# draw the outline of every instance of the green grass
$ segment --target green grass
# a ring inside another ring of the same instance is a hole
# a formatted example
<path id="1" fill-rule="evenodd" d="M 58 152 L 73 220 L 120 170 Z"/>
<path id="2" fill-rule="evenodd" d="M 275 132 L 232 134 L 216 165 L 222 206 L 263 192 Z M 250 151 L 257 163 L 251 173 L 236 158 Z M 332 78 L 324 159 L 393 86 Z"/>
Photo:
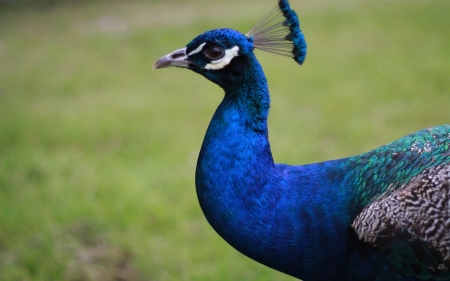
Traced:
<path id="1" fill-rule="evenodd" d="M 0 280 L 294 280 L 289 277 L 264 267 L 239 254 L 218 237 L 206 222 L 197 203 L 194 185 L 195 160 L 207 125 L 222 96 L 221 89 L 192 72 L 178 69 L 166 69 L 152 72 L 152 66 L 159 57 L 185 45 L 194 37 L 205 30 L 218 27 L 232 27 L 245 32 L 276 4 L 274 0 L 224 1 L 114 1 L 58 5 L 48 9 L 0 10 Z M 292 1 L 291 5 L 298 11 L 309 48 L 306 63 L 300 67 L 288 58 L 257 52 L 266 72 L 272 96 L 272 109 L 269 122 L 272 147 L 277 162 L 306 163 L 347 156 L 368 150 L 420 129 L 450 122 L 450 36 L 450 2 L 435 0 L 361 1 L 353 0 Z"/>

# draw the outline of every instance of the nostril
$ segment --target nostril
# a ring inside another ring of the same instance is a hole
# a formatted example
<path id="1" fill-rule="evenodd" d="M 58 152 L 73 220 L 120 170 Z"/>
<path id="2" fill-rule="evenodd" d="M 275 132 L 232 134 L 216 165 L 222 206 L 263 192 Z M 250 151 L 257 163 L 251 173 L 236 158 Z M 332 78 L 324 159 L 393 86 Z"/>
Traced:
<path id="1" fill-rule="evenodd" d="M 184 54 L 180 53 L 176 53 L 172 55 L 172 59 L 176 59 L 186 56 Z"/>

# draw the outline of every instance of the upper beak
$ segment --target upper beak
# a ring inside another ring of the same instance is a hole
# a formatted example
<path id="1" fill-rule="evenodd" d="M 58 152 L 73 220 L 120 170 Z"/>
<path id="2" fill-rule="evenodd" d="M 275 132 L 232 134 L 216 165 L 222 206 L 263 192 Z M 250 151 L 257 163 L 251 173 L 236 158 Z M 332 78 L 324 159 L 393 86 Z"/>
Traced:
<path id="1" fill-rule="evenodd" d="M 169 67 L 174 66 L 179 67 L 188 68 L 190 63 L 187 59 L 186 50 L 186 48 L 182 48 L 175 51 L 161 58 L 157 61 L 153 67 L 153 71 L 155 69 Z"/>

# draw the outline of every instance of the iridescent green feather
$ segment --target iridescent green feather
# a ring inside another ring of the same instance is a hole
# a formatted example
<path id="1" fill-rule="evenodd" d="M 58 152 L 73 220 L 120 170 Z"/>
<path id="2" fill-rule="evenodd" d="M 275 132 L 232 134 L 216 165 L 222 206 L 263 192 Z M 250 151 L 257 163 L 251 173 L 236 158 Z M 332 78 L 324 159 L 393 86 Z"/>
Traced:
<path id="1" fill-rule="evenodd" d="M 431 167 L 447 163 L 450 163 L 450 125 L 445 125 L 422 130 L 374 150 L 349 158 L 348 161 L 342 164 L 345 168 L 354 171 L 348 177 L 348 182 L 351 182 L 354 187 L 358 189 L 358 196 L 363 207 L 370 203 L 386 196 L 402 185 L 410 181 L 414 176 Z"/>

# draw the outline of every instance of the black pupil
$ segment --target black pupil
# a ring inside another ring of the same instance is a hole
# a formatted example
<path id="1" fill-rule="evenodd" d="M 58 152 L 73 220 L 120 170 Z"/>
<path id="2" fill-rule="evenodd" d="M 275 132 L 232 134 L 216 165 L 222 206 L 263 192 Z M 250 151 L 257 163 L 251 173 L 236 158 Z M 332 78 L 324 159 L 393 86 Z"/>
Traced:
<path id="1" fill-rule="evenodd" d="M 205 55 L 208 57 L 212 59 L 217 59 L 222 57 L 224 53 L 223 49 L 222 48 L 217 46 L 214 46 L 207 49 L 206 48 Z"/>

